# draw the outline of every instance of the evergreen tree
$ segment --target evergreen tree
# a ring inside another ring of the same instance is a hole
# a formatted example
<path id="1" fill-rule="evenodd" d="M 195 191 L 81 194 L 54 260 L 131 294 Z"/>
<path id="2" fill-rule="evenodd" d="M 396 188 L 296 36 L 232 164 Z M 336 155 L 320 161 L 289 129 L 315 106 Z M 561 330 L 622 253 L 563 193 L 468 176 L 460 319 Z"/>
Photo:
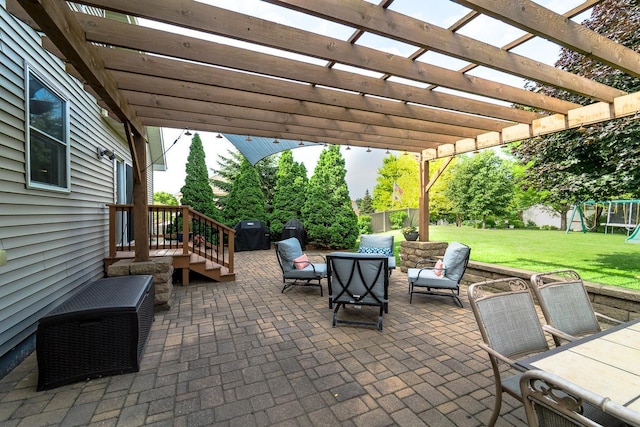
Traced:
<path id="1" fill-rule="evenodd" d="M 302 212 L 302 221 L 306 226 L 310 242 L 326 248 L 354 248 L 358 235 L 357 218 L 353 210 L 347 185 L 345 180 L 346 172 L 344 159 L 341 154 L 339 146 L 330 146 L 322 151 L 313 175 L 309 182 L 306 199 Z"/>
<path id="2" fill-rule="evenodd" d="M 293 218 L 301 219 L 301 212 L 305 201 L 306 191 L 308 181 L 306 168 L 303 163 L 298 163 L 293 160 L 292 152 L 289 149 L 281 154 L 278 168 L 276 185 L 274 194 L 272 211 L 270 217 L 270 231 L 272 236 L 277 239 L 282 232 L 286 222 Z"/>
<path id="3" fill-rule="evenodd" d="M 205 159 L 205 154 L 199 134 L 195 133 L 193 137 L 186 165 L 186 174 L 185 183 L 181 190 L 182 194 L 181 204 L 190 206 L 195 210 L 215 220 L 219 220 L 220 216 L 218 211 L 213 202 L 213 191 L 210 185 L 207 170 Z"/>
<path id="4" fill-rule="evenodd" d="M 265 205 L 265 200 L 264 195 L 260 187 L 260 180 L 257 170 L 243 157 L 238 175 L 234 182 L 231 190 L 227 197 L 223 212 L 224 223 L 230 227 L 232 227 L 240 221 L 245 220 L 258 220 L 266 222 Z"/>
<path id="5" fill-rule="evenodd" d="M 229 156 L 218 155 L 217 163 L 219 167 L 212 169 L 212 173 L 215 177 L 211 179 L 211 184 L 226 194 L 221 196 L 214 196 L 214 201 L 221 210 L 226 203 L 226 199 L 231 191 L 233 184 L 240 172 L 242 162 L 245 158 L 239 151 L 233 150 L 227 150 Z M 260 187 L 264 194 L 265 200 L 265 206 L 270 207 L 273 202 L 273 195 L 275 190 L 278 156 L 272 155 L 257 162 L 254 166 L 258 173 L 260 183 Z"/>
<path id="6" fill-rule="evenodd" d="M 358 201 L 359 214 L 362 215 L 366 215 L 371 214 L 375 212 L 375 210 L 372 205 L 372 201 L 373 201 L 368 189 L 367 190 L 366 188 L 364 197 Z"/>

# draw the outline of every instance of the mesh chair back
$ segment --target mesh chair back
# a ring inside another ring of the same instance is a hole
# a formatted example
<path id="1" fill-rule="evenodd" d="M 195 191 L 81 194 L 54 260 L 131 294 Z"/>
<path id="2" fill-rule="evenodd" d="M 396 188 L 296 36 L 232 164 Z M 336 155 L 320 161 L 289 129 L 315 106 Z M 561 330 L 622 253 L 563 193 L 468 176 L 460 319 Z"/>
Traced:
<path id="1" fill-rule="evenodd" d="M 537 298 L 545 318 L 548 324 L 565 333 L 576 336 L 585 335 L 597 332 L 601 329 L 585 288 L 582 281 L 577 273 L 571 270 L 564 270 L 555 272 L 535 274 L 531 279 L 531 287 Z"/>
<path id="2" fill-rule="evenodd" d="M 472 284 L 469 288 L 469 299 L 481 333 L 485 343 L 496 351 L 509 358 L 516 358 L 543 351 L 549 348 L 536 311 L 534 302 L 526 283 L 522 279 L 514 278 L 508 278 Z M 494 293 L 485 292 L 485 287 L 500 288 L 508 285 L 509 291 Z"/>

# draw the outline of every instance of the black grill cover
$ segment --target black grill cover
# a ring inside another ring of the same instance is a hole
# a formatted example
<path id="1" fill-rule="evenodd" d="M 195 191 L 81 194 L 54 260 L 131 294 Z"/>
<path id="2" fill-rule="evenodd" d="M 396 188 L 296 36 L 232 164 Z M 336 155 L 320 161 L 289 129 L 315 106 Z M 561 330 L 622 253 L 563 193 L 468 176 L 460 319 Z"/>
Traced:
<path id="1" fill-rule="evenodd" d="M 239 221 L 234 228 L 235 229 L 234 250 L 238 251 L 265 250 L 270 249 L 270 235 L 269 228 L 260 221 L 258 220 L 254 220 L 250 221 Z"/>
<path id="2" fill-rule="evenodd" d="M 292 237 L 296 237 L 300 242 L 301 248 L 304 252 L 306 246 L 307 238 L 307 233 L 303 225 L 300 221 L 295 218 L 291 218 L 285 225 L 282 234 L 282 240 Z"/>

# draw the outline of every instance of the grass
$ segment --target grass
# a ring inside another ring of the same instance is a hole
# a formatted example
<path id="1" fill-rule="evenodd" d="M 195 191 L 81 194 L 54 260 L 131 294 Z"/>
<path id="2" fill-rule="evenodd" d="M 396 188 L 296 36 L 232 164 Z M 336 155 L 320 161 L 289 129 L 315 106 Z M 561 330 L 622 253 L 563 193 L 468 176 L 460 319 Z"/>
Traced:
<path id="1" fill-rule="evenodd" d="M 563 231 L 527 230 L 485 230 L 468 227 L 442 226 L 430 226 L 429 231 L 429 240 L 449 242 L 458 241 L 471 247 L 471 260 L 538 272 L 560 269 L 572 269 L 577 271 L 585 281 L 640 290 L 640 244 L 625 243 L 626 234 L 585 233 L 575 232 L 567 234 Z M 396 253 L 400 250 L 399 245 L 404 239 L 398 229 L 390 233 L 395 235 Z"/>

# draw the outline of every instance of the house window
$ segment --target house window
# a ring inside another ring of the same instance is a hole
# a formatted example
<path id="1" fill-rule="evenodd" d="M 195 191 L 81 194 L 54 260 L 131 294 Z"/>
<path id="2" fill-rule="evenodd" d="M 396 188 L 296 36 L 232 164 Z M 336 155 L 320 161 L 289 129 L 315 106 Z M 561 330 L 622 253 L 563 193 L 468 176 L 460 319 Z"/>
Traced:
<path id="1" fill-rule="evenodd" d="M 68 114 L 67 101 L 60 96 L 32 72 L 28 70 L 28 85 L 27 92 L 29 96 L 27 103 L 28 118 L 27 157 L 28 178 L 27 182 L 29 187 L 42 188 L 63 191 L 69 191 L 69 171 Z"/>

